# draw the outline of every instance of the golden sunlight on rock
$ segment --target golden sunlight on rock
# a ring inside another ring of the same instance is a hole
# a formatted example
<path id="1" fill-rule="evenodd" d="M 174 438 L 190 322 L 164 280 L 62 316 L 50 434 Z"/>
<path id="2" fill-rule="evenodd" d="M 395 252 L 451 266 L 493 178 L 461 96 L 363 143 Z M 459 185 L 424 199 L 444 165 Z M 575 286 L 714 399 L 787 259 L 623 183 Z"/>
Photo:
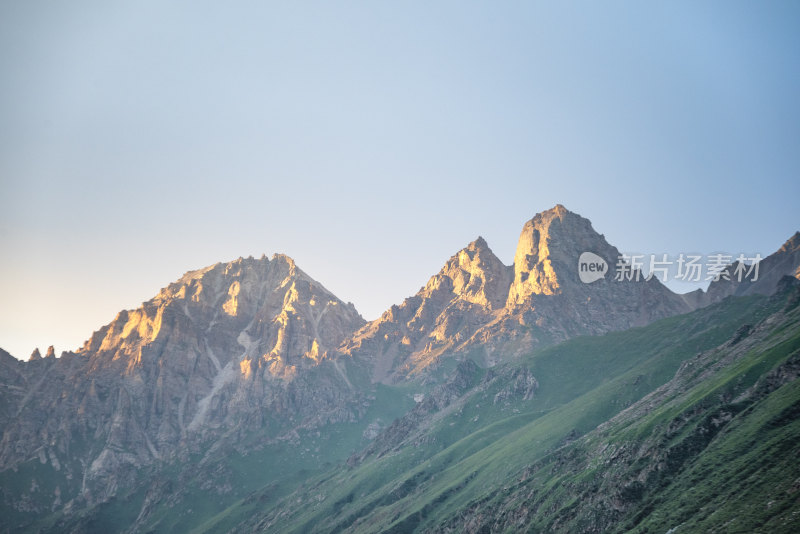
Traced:
<path id="1" fill-rule="evenodd" d="M 138 310 L 130 312 L 128 316 L 128 320 L 125 324 L 121 333 L 120 338 L 125 339 L 129 338 L 134 330 L 140 339 L 145 342 L 149 342 L 155 339 L 160 331 L 163 313 L 163 307 L 159 307 L 157 311 L 154 319 L 150 319 L 144 311 Z"/>
<path id="2" fill-rule="evenodd" d="M 240 363 L 240 371 L 244 378 L 246 379 L 250 377 L 252 373 L 252 363 L 250 359 L 243 359 Z"/>
<path id="3" fill-rule="evenodd" d="M 559 205 L 553 209 L 538 215 L 524 225 L 519 239 L 514 261 L 514 278 L 508 296 L 507 305 L 513 305 L 523 303 L 530 295 L 553 295 L 559 292 L 560 286 L 557 274 L 552 265 L 551 257 L 550 242 L 554 225 L 561 228 L 561 221 L 568 213 L 564 207 Z"/>
<path id="4" fill-rule="evenodd" d="M 194 302 L 200 302 L 203 290 L 203 284 L 199 281 L 197 281 L 194 293 L 192 295 L 191 300 Z"/>
<path id="5" fill-rule="evenodd" d="M 315 362 L 319 362 L 320 358 L 321 352 L 320 346 L 317 339 L 315 338 L 312 343 L 311 349 L 307 352 L 305 356 L 315 361 Z"/>
<path id="6" fill-rule="evenodd" d="M 229 288 L 228 293 L 229 297 L 227 301 L 223 304 L 223 308 L 224 312 L 230 316 L 234 317 L 237 315 L 238 303 L 238 297 L 240 290 L 240 285 L 239 281 L 234 281 Z"/>
<path id="7" fill-rule="evenodd" d="M 123 328 L 122 332 L 120 336 L 123 339 L 128 338 L 133 331 L 138 329 L 141 319 L 142 314 L 139 310 L 129 313 L 128 320 L 125 324 Z"/>

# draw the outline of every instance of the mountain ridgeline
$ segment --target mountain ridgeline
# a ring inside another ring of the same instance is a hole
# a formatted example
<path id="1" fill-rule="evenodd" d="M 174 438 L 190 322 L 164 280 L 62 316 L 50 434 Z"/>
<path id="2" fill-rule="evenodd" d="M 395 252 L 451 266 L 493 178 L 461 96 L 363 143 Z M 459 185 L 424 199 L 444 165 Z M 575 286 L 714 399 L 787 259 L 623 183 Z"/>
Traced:
<path id="1" fill-rule="evenodd" d="M 395 380 L 407 378 L 438 362 L 444 354 L 473 353 L 489 366 L 541 346 L 584 334 L 596 334 L 648 324 L 654 320 L 689 311 L 693 308 L 656 279 L 615 281 L 610 275 L 590 285 L 579 281 L 578 260 L 582 252 L 591 251 L 610 259 L 617 259 L 619 252 L 593 229 L 590 221 L 559 206 L 539 214 L 523 226 L 512 267 L 505 266 L 493 253 L 481 237 L 452 257 L 417 293 L 356 332 L 342 347 L 341 352 L 369 365 L 376 380 Z"/>
<path id="2" fill-rule="evenodd" d="M 579 280 L 578 259 L 586 251 L 614 263 L 620 253 L 582 217 L 559 205 L 524 224 L 512 266 L 503 265 L 480 236 L 454 256 L 416 293 L 369 323 L 284 256 L 240 259 L 189 272 L 137 309 L 122 311 L 75 352 L 35 354 L 25 363 L 0 350 L 0 532 L 336 532 L 665 531 L 671 528 L 711 530 L 736 524 L 749 531 L 796 531 L 800 470 L 788 459 L 798 454 L 798 390 L 800 232 L 760 264 L 760 279 L 714 281 L 706 292 L 675 295 L 655 278 L 616 281 L 610 273 L 589 284 Z M 758 469 L 734 468 L 746 459 Z"/>

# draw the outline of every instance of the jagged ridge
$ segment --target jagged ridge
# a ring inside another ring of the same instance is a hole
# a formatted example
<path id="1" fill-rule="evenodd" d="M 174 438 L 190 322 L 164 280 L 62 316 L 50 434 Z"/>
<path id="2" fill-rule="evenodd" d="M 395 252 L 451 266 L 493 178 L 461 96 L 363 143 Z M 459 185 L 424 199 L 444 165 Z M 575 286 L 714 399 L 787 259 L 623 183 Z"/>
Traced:
<path id="1" fill-rule="evenodd" d="M 485 365 L 492 365 L 539 346 L 582 334 L 594 334 L 648 324 L 657 319 L 689 311 L 692 307 L 654 278 L 617 281 L 610 275 L 592 284 L 583 284 L 578 278 L 578 260 L 582 252 L 593 251 L 614 266 L 620 253 L 592 228 L 588 220 L 558 205 L 526 222 L 520 235 L 513 266 L 505 266 L 492 252 L 481 237 L 452 257 L 444 266 L 416 295 L 393 307 L 376 320 L 366 325 L 341 347 L 341 352 L 363 360 L 373 367 L 375 380 L 393 381 L 421 372 L 447 353 L 476 353 Z"/>
<path id="2" fill-rule="evenodd" d="M 77 353 L 66 353 L 60 358 L 36 358 L 21 367 L 16 382 L 27 391 L 17 402 L 0 444 L 0 468 L 5 469 L 37 456 L 57 470 L 74 469 L 76 456 L 85 467 L 69 476 L 83 481 L 79 493 L 89 502 L 106 499 L 134 477 L 136 468 L 174 455 L 191 442 L 212 439 L 237 427 L 262 426 L 269 417 L 302 420 L 350 420 L 358 415 L 345 377 L 329 372 L 316 387 L 287 391 L 299 372 L 323 364 L 334 367 L 327 353 L 364 322 L 351 304 L 345 304 L 298 268 L 290 257 L 275 254 L 272 259 L 241 258 L 187 273 L 136 310 L 121 311 L 111 323 L 96 331 Z"/>

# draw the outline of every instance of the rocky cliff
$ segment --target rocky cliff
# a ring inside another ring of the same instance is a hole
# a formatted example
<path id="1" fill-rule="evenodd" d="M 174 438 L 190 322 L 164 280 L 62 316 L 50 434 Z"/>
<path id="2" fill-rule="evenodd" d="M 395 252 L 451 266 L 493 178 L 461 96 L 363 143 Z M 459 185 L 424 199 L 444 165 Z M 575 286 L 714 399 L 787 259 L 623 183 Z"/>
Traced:
<path id="1" fill-rule="evenodd" d="M 69 477 L 81 480 L 81 493 L 89 502 L 108 498 L 142 466 L 168 458 L 189 444 L 213 439 L 241 428 L 262 428 L 270 418 L 301 424 L 356 418 L 359 410 L 347 382 L 327 355 L 364 322 L 352 305 L 343 303 L 297 267 L 292 259 L 278 254 L 271 259 L 240 259 L 188 273 L 137 309 L 120 312 L 112 322 L 95 332 L 79 351 L 17 364 L 0 355 L 4 390 L 3 435 L 0 444 L 0 468 L 5 470 L 34 457 L 57 470 L 66 469 Z M 328 371 L 316 373 L 313 386 L 304 383 L 308 371 L 322 366 Z M 264 439 L 276 438 L 265 431 Z"/>
<path id="2" fill-rule="evenodd" d="M 418 373 L 437 362 L 443 354 L 476 352 L 485 364 L 491 365 L 537 346 L 584 334 L 594 334 L 648 324 L 654 320 L 690 310 L 691 306 L 656 280 L 637 276 L 615 281 L 614 271 L 620 253 L 592 228 L 588 220 L 559 205 L 526 222 L 520 235 L 513 266 L 504 266 L 481 237 L 452 257 L 438 273 L 415 295 L 366 325 L 341 347 L 341 352 L 371 362 L 376 380 L 398 380 Z M 584 252 L 591 252 L 606 261 L 606 275 L 591 283 L 583 283 L 579 276 L 579 259 Z"/>
<path id="3" fill-rule="evenodd" d="M 512 279 L 512 270 L 503 264 L 492 252 L 483 238 L 479 237 L 448 260 L 441 270 L 435 275 L 413 296 L 387 310 L 380 318 L 365 325 L 341 346 L 340 352 L 364 361 L 373 368 L 373 380 L 379 381 L 397 377 L 398 367 L 404 374 L 416 367 L 424 367 L 444 352 L 455 350 L 466 343 L 505 306 L 505 302 Z"/>
<path id="4" fill-rule="evenodd" d="M 743 266 L 737 261 L 724 270 L 720 279 L 712 282 L 706 292 L 700 296 L 699 306 L 718 302 L 729 295 L 742 296 L 758 294 L 765 295 L 770 295 L 775 292 L 779 282 L 783 276 L 791 276 L 800 280 L 800 231 L 796 233 L 786 241 L 781 248 L 761 261 L 757 270 L 747 266 Z"/>

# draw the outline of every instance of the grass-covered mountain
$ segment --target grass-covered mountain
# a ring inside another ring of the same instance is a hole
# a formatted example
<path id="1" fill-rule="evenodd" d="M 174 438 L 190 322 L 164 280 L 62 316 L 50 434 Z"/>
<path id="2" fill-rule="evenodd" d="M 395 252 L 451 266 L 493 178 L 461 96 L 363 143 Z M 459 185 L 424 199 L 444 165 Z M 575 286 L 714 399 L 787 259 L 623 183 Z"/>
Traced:
<path id="1" fill-rule="evenodd" d="M 796 532 L 800 526 L 800 381 L 800 288 L 789 283 L 776 297 L 729 298 L 712 307 L 619 333 L 580 338 L 530 354 L 517 365 L 482 370 L 467 360 L 456 366 L 430 410 L 419 405 L 348 462 L 304 482 L 299 490 L 279 499 L 267 491 L 257 492 L 205 525 L 209 531 L 233 531 L 329 532 L 669 532 Z"/>

